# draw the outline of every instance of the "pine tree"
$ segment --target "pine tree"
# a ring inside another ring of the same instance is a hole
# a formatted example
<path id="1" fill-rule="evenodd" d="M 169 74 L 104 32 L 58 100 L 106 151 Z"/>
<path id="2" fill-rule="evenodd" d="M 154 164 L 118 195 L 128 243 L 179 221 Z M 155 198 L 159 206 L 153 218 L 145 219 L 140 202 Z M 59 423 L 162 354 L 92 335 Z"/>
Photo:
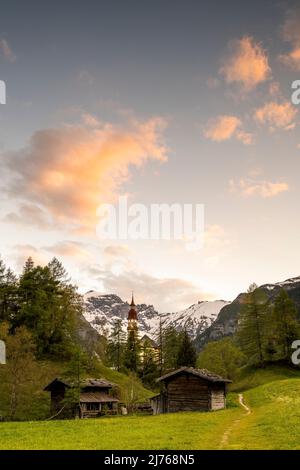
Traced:
<path id="1" fill-rule="evenodd" d="M 125 344 L 126 344 L 125 334 L 122 328 L 122 321 L 118 318 L 114 323 L 112 331 L 108 341 L 107 348 L 107 354 L 109 363 L 119 371 L 123 363 L 124 357 Z"/>
<path id="2" fill-rule="evenodd" d="M 48 356 L 67 358 L 71 353 L 72 345 L 78 340 L 75 336 L 75 327 L 79 319 L 82 312 L 82 300 L 74 286 L 66 281 L 66 277 L 64 269 L 56 259 L 47 266 L 43 267 L 39 266 L 33 267 L 31 262 L 27 261 L 19 281 L 18 296 L 19 309 L 17 313 L 13 316 L 11 324 L 13 330 L 18 327 L 24 325 L 31 331 L 37 346 L 37 353 L 39 357 Z"/>
<path id="3" fill-rule="evenodd" d="M 60 261 L 55 257 L 48 263 L 48 267 L 53 280 L 54 280 L 57 285 L 62 285 L 64 286 L 70 283 L 70 279 L 66 270 Z"/>
<path id="4" fill-rule="evenodd" d="M 162 359 L 163 371 L 173 369 L 177 367 L 177 363 L 178 353 L 181 341 L 181 334 L 172 326 L 168 326 L 162 330 Z"/>
<path id="5" fill-rule="evenodd" d="M 297 316 L 297 310 L 295 304 L 284 289 L 281 289 L 275 300 L 271 315 L 270 315 L 272 323 L 269 330 L 274 342 L 274 347 L 276 351 L 276 358 L 288 360 L 292 352 L 291 347 L 293 341 L 299 338 L 300 332 L 300 325 Z"/>
<path id="6" fill-rule="evenodd" d="M 141 371 L 140 375 L 143 383 L 148 386 L 151 387 L 155 386 L 155 380 L 158 376 L 159 368 L 157 359 L 158 359 L 151 342 L 149 338 L 145 338 L 142 345 L 141 350 Z"/>
<path id="7" fill-rule="evenodd" d="M 128 333 L 128 335 L 124 356 L 124 366 L 129 370 L 136 372 L 138 371 L 140 363 L 140 346 L 139 341 L 136 333 L 132 331 Z"/>
<path id="8" fill-rule="evenodd" d="M 11 316 L 15 313 L 17 306 L 16 298 L 17 292 L 17 279 L 13 272 L 10 268 L 6 269 L 6 267 L 0 258 L 0 320 L 8 321 L 9 323 Z"/>
<path id="9" fill-rule="evenodd" d="M 177 367 L 187 366 L 188 367 L 195 367 L 197 358 L 196 350 L 193 344 L 186 329 L 181 334 L 181 339 L 179 348 L 177 356 Z"/>
<path id="10" fill-rule="evenodd" d="M 5 264 L 1 258 L 0 259 L 0 288 L 5 282 L 6 272 L 6 268 Z"/>
<path id="11" fill-rule="evenodd" d="M 32 258 L 33 257 L 29 257 L 26 261 L 24 266 L 23 269 L 23 273 L 25 274 L 31 271 L 34 267 L 34 262 Z"/>
<path id="12" fill-rule="evenodd" d="M 264 364 L 265 354 L 264 356 L 266 341 L 266 318 L 268 311 L 268 299 L 265 293 L 255 285 L 251 285 L 244 299 L 238 320 L 238 327 L 237 334 L 238 342 L 242 350 L 247 357 L 248 363 L 255 364 L 262 366 Z"/>

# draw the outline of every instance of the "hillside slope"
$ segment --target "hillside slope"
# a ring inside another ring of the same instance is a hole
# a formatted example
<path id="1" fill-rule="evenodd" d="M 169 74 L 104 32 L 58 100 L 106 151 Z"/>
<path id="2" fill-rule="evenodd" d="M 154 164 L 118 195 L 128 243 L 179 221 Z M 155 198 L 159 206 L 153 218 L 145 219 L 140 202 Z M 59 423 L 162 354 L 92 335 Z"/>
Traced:
<path id="1" fill-rule="evenodd" d="M 244 392 L 244 399 L 251 412 L 238 421 L 238 425 L 233 427 L 228 439 L 226 449 L 237 450 L 293 450 L 300 449 L 300 428 L 299 424 L 300 418 L 300 377 L 297 378 L 280 380 L 273 381 Z"/>
<path id="2" fill-rule="evenodd" d="M 207 342 L 220 339 L 225 336 L 232 335 L 236 330 L 238 314 L 239 314 L 241 304 L 246 293 L 240 293 L 234 301 L 229 304 L 224 306 L 220 311 L 216 321 L 213 322 L 211 326 L 206 329 L 195 338 L 195 342 L 197 349 L 201 350 Z M 300 318 L 300 277 L 297 277 L 273 284 L 265 284 L 260 287 L 271 301 L 278 295 L 280 289 L 284 288 L 295 303 L 298 309 Z"/>

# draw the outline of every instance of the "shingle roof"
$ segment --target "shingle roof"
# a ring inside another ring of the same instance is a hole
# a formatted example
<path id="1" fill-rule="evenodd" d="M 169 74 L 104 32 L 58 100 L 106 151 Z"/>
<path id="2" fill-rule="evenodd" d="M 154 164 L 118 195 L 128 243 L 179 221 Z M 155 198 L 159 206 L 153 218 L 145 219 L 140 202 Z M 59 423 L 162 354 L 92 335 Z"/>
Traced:
<path id="1" fill-rule="evenodd" d="M 80 403 L 106 403 L 119 402 L 119 400 L 104 393 L 98 392 L 85 392 L 80 394 Z"/>
<path id="2" fill-rule="evenodd" d="M 101 387 L 105 388 L 106 387 L 110 388 L 114 386 L 115 386 L 115 384 L 106 380 L 107 379 L 99 379 L 89 378 L 81 381 L 80 384 L 81 387 Z"/>
<path id="3" fill-rule="evenodd" d="M 105 379 L 100 379 L 88 378 L 80 381 L 80 387 L 82 388 L 89 387 L 110 388 L 116 386 L 114 383 L 110 382 Z M 55 378 L 54 380 L 47 385 L 44 389 L 44 391 L 51 391 L 52 386 L 57 383 L 61 383 L 62 384 L 68 388 L 72 388 L 77 386 L 78 385 L 75 381 L 71 381 L 64 379 L 59 378 Z"/>
<path id="4" fill-rule="evenodd" d="M 181 373 L 185 373 L 200 377 L 211 382 L 218 382 L 231 383 L 231 381 L 220 376 L 205 369 L 198 369 L 190 367 L 182 367 L 178 369 L 170 372 L 162 376 L 157 379 L 157 382 L 166 380 L 167 379 L 173 376 L 177 375 Z"/>

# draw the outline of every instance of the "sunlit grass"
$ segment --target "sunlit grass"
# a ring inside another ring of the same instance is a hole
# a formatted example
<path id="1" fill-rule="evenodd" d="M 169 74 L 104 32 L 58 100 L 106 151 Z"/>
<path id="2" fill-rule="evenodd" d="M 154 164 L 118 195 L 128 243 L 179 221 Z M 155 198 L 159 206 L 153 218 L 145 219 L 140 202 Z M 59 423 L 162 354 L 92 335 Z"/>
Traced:
<path id="1" fill-rule="evenodd" d="M 132 416 L 83 420 L 21 423 L 0 423 L 0 433 L 1 437 L 0 444 L 0 449 L 117 449 L 213 449 L 218 447 L 220 438 L 232 421 L 242 413 L 238 407 L 222 411 L 206 413 L 194 412 L 152 416 Z"/>

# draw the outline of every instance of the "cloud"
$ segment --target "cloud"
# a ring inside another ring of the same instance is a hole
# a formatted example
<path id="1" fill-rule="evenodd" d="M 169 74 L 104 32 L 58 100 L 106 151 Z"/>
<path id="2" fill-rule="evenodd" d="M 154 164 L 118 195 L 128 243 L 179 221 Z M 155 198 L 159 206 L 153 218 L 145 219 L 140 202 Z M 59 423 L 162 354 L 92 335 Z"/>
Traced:
<path id="1" fill-rule="evenodd" d="M 277 182 L 275 183 L 267 181 L 241 178 L 238 182 L 231 180 L 229 184 L 231 193 L 238 193 L 245 197 L 258 196 L 265 198 L 269 198 L 274 197 L 281 193 L 289 190 L 288 184 L 284 182 Z"/>
<path id="2" fill-rule="evenodd" d="M 92 273 L 96 277 L 98 285 L 102 285 L 103 292 L 108 293 L 114 293 L 124 299 L 129 299 L 132 289 L 136 294 L 136 302 L 153 305 L 161 312 L 170 312 L 179 310 L 185 308 L 201 299 L 208 299 L 213 298 L 211 294 L 203 292 L 195 285 L 185 280 L 174 278 L 160 278 L 135 270 L 129 270 L 118 274 L 92 266 Z"/>
<path id="3" fill-rule="evenodd" d="M 79 84 L 84 85 L 92 86 L 95 82 L 95 78 L 88 70 L 82 69 L 84 70 L 80 70 L 77 76 L 77 80 Z"/>
<path id="4" fill-rule="evenodd" d="M 0 51 L 8 62 L 13 63 L 16 61 L 16 56 L 9 45 L 6 39 L 0 39 Z"/>
<path id="5" fill-rule="evenodd" d="M 230 54 L 223 62 L 223 66 L 219 69 L 219 73 L 224 76 L 225 80 L 228 84 L 237 84 L 241 86 L 243 91 L 248 92 L 252 90 L 261 83 L 269 79 L 271 75 L 271 68 L 270 68 L 267 55 L 260 43 L 255 42 L 253 38 L 249 36 L 244 36 L 243 38 L 231 41 L 229 45 L 230 50 Z"/>
<path id="6" fill-rule="evenodd" d="M 214 119 L 210 120 L 203 133 L 205 138 L 209 139 L 216 142 L 220 142 L 228 140 L 234 137 L 239 140 L 246 145 L 252 144 L 253 139 L 252 134 L 245 132 L 242 128 L 242 123 L 240 119 L 235 116 L 229 115 L 220 115 Z"/>
<path id="7" fill-rule="evenodd" d="M 294 121 L 297 115 L 297 111 L 295 107 L 293 107 L 291 103 L 287 101 L 281 103 L 277 103 L 272 101 L 267 103 L 260 108 L 256 109 L 254 116 L 255 120 L 261 124 L 268 125 L 271 131 L 273 131 L 277 128 L 287 130 L 291 129 L 295 127 L 295 123 Z"/>
<path id="8" fill-rule="evenodd" d="M 18 244 L 13 247 L 12 252 L 10 257 L 13 261 L 17 271 L 21 271 L 24 265 L 26 260 L 31 257 L 36 265 L 40 265 L 44 266 L 50 261 L 50 257 L 46 257 L 40 250 L 32 245 L 28 244 Z"/>
<path id="9" fill-rule="evenodd" d="M 219 88 L 220 84 L 220 80 L 214 77 L 208 77 L 206 84 L 208 88 L 213 90 Z"/>
<path id="10" fill-rule="evenodd" d="M 101 122 L 93 115 L 88 113 L 83 113 L 81 117 L 82 119 L 83 124 L 84 124 L 89 127 L 97 128 L 97 127 L 101 126 Z"/>
<path id="11" fill-rule="evenodd" d="M 227 235 L 223 227 L 217 224 L 213 224 L 208 226 L 207 226 L 204 233 L 204 248 L 212 249 L 214 250 L 222 248 L 226 245 L 228 244 L 228 240 Z"/>
<path id="12" fill-rule="evenodd" d="M 23 225 L 30 226 L 35 226 L 41 229 L 50 229 L 52 225 L 50 220 L 45 211 L 36 205 L 32 204 L 22 204 L 18 208 L 17 212 L 11 212 L 7 214 L 3 217 L 2 221 L 9 223 L 20 225 L 25 226 Z"/>
<path id="13" fill-rule="evenodd" d="M 269 94 L 274 97 L 275 96 L 281 96 L 280 85 L 278 82 L 274 81 L 270 83 L 269 88 Z"/>
<path id="14" fill-rule="evenodd" d="M 91 258 L 91 254 L 87 251 L 84 244 L 79 242 L 73 241 L 62 241 L 50 246 L 46 246 L 41 249 L 51 253 L 55 256 L 60 256 L 74 258 L 82 260 Z"/>
<path id="15" fill-rule="evenodd" d="M 238 141 L 239 139 L 243 144 L 247 145 L 251 145 L 253 142 L 253 135 L 250 133 L 246 132 L 242 130 L 238 130 L 236 133 L 236 137 Z"/>
<path id="16" fill-rule="evenodd" d="M 56 129 L 48 129 L 37 131 L 32 137 L 27 147 L 16 152 L 11 152 L 5 155 L 1 163 L 4 171 L 8 172 L 9 182 L 6 190 L 10 197 L 18 199 L 22 198 L 26 203 L 37 204 L 55 220 L 56 226 L 63 225 L 73 229 L 84 227 L 90 228 L 96 226 L 96 210 L 100 203 L 113 201 L 120 187 L 130 177 L 130 166 L 139 167 L 151 159 L 165 163 L 167 150 L 161 141 L 162 132 L 166 123 L 160 118 L 154 118 L 145 122 L 132 121 L 125 129 L 102 123 L 96 128 L 86 127 L 82 125 L 71 125 Z"/>
<path id="17" fill-rule="evenodd" d="M 282 28 L 282 35 L 284 40 L 291 45 L 292 49 L 288 52 L 284 54 L 279 55 L 279 60 L 284 64 L 290 68 L 294 70 L 300 70 L 300 8 L 292 9 L 287 12 L 285 21 Z"/>
<path id="18" fill-rule="evenodd" d="M 279 56 L 279 60 L 284 64 L 290 68 L 294 70 L 300 70 L 300 47 L 298 47 L 286 54 L 283 54 Z"/>

